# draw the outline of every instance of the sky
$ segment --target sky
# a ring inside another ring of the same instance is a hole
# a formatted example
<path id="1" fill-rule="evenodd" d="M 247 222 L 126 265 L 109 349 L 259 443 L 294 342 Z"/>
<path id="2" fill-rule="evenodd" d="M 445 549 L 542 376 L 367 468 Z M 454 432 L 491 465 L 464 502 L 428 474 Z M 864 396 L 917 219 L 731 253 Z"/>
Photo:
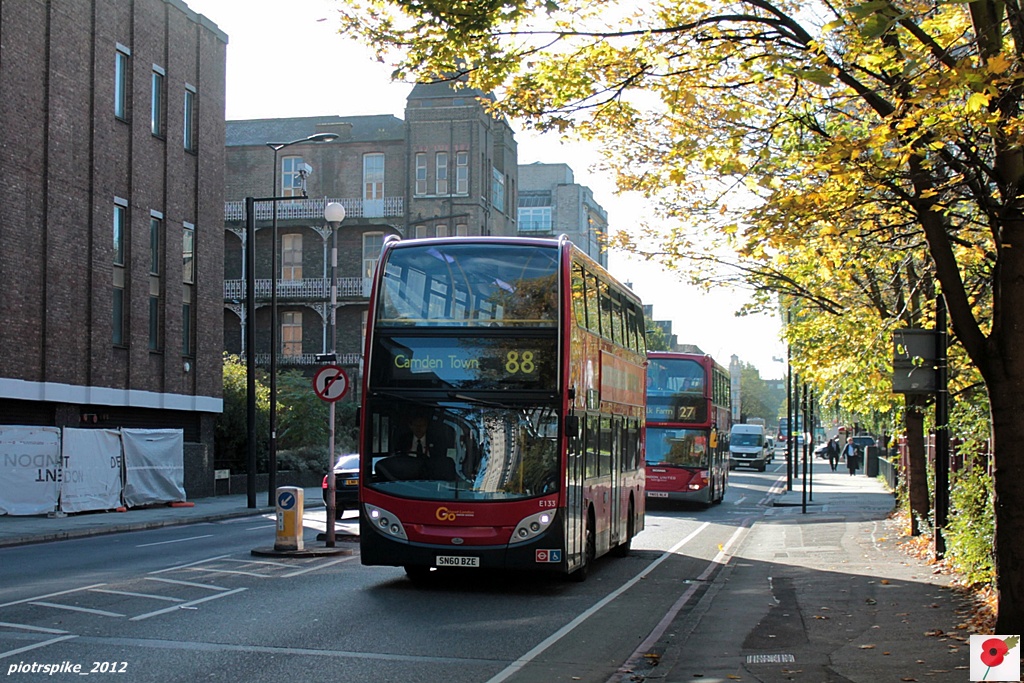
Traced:
<path id="1" fill-rule="evenodd" d="M 332 115 L 344 116 L 391 114 L 403 119 L 406 98 L 412 85 L 391 82 L 389 66 L 377 63 L 369 49 L 338 33 L 338 23 L 332 10 L 340 0 L 184 0 L 191 9 L 207 17 L 228 35 L 227 55 L 226 116 L 227 120 Z M 709 293 L 687 285 L 655 263 L 633 260 L 620 251 L 609 253 L 609 271 L 621 281 L 630 282 L 645 304 L 652 304 L 654 320 L 673 320 L 672 328 L 680 343 L 696 345 L 727 367 L 733 354 L 758 368 L 763 379 L 775 379 L 784 376 L 786 349 L 780 338 L 779 316 L 755 315 L 737 317 L 735 313 L 747 299 L 743 292 L 720 287 Z M 599 152 L 583 145 L 562 145 L 558 139 L 523 133 L 513 120 L 519 146 L 519 163 L 567 163 L 573 170 L 576 182 L 592 189 L 596 201 L 608 212 L 610 230 L 627 229 L 632 221 L 649 210 L 635 198 L 615 196 L 613 178 L 591 169 Z"/>

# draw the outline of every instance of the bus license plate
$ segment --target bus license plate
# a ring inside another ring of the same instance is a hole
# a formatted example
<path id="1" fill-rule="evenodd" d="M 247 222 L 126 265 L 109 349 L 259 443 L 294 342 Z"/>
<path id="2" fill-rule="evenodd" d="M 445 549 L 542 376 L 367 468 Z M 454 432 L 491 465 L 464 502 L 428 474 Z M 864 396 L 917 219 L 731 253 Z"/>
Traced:
<path id="1" fill-rule="evenodd" d="M 647 491 L 647 496 L 654 498 L 668 498 L 669 495 L 668 492 L 651 491 Z"/>
<path id="2" fill-rule="evenodd" d="M 458 556 L 436 556 L 436 567 L 480 567 L 480 557 Z"/>

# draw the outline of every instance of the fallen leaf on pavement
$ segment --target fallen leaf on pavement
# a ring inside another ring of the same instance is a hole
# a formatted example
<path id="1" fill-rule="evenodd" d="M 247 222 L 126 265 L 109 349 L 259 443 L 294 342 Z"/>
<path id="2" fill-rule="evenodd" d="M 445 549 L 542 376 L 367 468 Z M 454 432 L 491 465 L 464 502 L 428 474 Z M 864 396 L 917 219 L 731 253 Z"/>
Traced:
<path id="1" fill-rule="evenodd" d="M 873 649 L 877 646 L 873 644 L 867 644 L 863 645 L 859 645 L 860 649 Z"/>

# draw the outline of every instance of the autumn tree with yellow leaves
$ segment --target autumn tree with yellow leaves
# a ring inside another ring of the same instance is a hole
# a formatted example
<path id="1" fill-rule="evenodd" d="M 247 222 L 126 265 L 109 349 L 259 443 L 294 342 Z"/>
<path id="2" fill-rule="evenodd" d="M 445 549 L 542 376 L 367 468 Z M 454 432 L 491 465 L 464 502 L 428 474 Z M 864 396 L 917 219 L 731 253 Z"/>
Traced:
<path id="1" fill-rule="evenodd" d="M 1019 1 L 936 2 L 911 0 L 738 2 L 714 3 L 698 0 L 607 2 L 603 0 L 348 0 L 339 6 L 342 33 L 361 37 L 396 68 L 395 77 L 420 81 L 454 76 L 468 86 L 494 94 L 496 111 L 542 129 L 569 132 L 600 143 L 622 189 L 642 192 L 658 202 L 661 220 L 652 233 L 664 258 L 693 257 L 685 266 L 705 279 L 722 260 L 722 247 L 732 247 L 739 275 L 766 296 L 777 291 L 852 327 L 858 321 L 842 292 L 870 300 L 878 283 L 899 283 L 875 298 L 902 323 L 927 308 L 910 313 L 909 304 L 932 284 L 945 298 L 956 343 L 983 378 L 990 405 L 993 446 L 996 574 L 999 598 L 998 633 L 1024 621 L 1024 508 L 1015 500 L 1024 488 L 1024 238 L 1024 156 L 1020 115 L 1024 24 Z"/>

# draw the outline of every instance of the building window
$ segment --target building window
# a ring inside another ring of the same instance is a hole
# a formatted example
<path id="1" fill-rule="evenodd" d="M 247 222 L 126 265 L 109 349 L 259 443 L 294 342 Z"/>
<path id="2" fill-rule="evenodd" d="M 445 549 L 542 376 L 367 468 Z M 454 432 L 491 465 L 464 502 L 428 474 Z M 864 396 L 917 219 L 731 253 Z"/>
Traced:
<path id="1" fill-rule="evenodd" d="M 436 237 L 446 237 L 449 235 L 448 226 L 446 225 L 437 225 L 435 233 Z"/>
<path id="2" fill-rule="evenodd" d="M 468 224 L 456 224 L 455 229 L 455 236 L 468 236 Z"/>
<path id="3" fill-rule="evenodd" d="M 504 212 L 505 198 L 505 177 L 499 169 L 492 167 L 492 205 L 500 211 Z"/>
<path id="4" fill-rule="evenodd" d="M 113 264 L 120 266 L 124 266 L 125 262 L 125 243 L 127 231 L 127 203 L 122 204 L 115 203 L 113 213 L 113 247 L 114 253 Z"/>
<path id="5" fill-rule="evenodd" d="M 427 194 L 427 155 L 424 153 L 415 153 L 415 194 L 419 197 Z"/>
<path id="6" fill-rule="evenodd" d="M 438 195 L 448 195 L 448 154 L 445 152 L 438 152 L 435 156 L 435 193 Z"/>
<path id="7" fill-rule="evenodd" d="M 127 121 L 128 117 L 129 68 L 130 50 L 125 46 L 118 44 L 116 49 L 115 58 L 114 91 L 114 113 L 117 118 Z"/>
<path id="8" fill-rule="evenodd" d="M 126 242 L 128 231 L 128 201 L 115 196 L 113 211 L 113 237 L 112 300 L 112 343 L 119 346 L 124 345 L 125 313 L 125 268 Z"/>
<path id="9" fill-rule="evenodd" d="M 378 259 L 383 246 L 384 236 L 383 232 L 369 232 L 362 235 L 362 274 L 364 286 L 364 295 L 369 295 L 369 284 L 371 283 Z"/>
<path id="10" fill-rule="evenodd" d="M 455 193 L 459 195 L 469 195 L 469 151 L 458 151 L 456 154 L 456 184 Z"/>
<path id="11" fill-rule="evenodd" d="M 182 278 L 183 282 L 182 293 L 182 355 L 191 356 L 193 351 L 192 334 L 192 317 L 194 293 L 195 275 L 194 255 L 195 235 L 194 225 L 184 222 L 183 227 L 182 256 Z"/>
<path id="12" fill-rule="evenodd" d="M 415 228 L 415 238 L 420 239 L 428 237 L 427 229 L 427 225 L 416 225 Z"/>
<path id="13" fill-rule="evenodd" d="M 148 349 L 155 351 L 160 350 L 162 346 L 161 323 L 160 317 L 162 284 L 161 277 L 161 248 L 163 228 L 163 214 L 152 210 L 150 221 L 150 254 L 149 299 L 149 340 Z"/>
<path id="14" fill-rule="evenodd" d="M 382 200 L 384 195 L 384 155 L 379 153 L 373 153 L 363 155 L 363 183 L 364 189 L 363 196 L 364 200 Z"/>
<path id="15" fill-rule="evenodd" d="M 297 196 L 302 197 L 302 180 L 300 169 L 303 163 L 303 157 L 299 156 L 287 156 L 282 159 L 280 196 L 288 197 Z"/>
<path id="16" fill-rule="evenodd" d="M 550 205 L 543 207 L 520 207 L 518 210 L 518 228 L 520 233 L 535 232 L 542 232 L 549 233 L 552 229 L 552 213 Z"/>
<path id="17" fill-rule="evenodd" d="M 183 282 L 187 284 L 194 284 L 195 280 L 194 267 L 194 249 L 195 231 L 193 225 L 187 222 L 183 224 L 183 247 L 182 251 L 183 259 Z"/>
<path id="18" fill-rule="evenodd" d="M 281 327 L 282 355 L 288 357 L 294 357 L 301 356 L 303 351 L 302 338 L 302 312 L 290 311 L 281 312 Z"/>
<path id="19" fill-rule="evenodd" d="M 185 151 L 193 153 L 197 152 L 196 133 L 196 87 L 186 84 L 185 88 L 184 99 L 183 138 L 183 144 Z"/>
<path id="20" fill-rule="evenodd" d="M 159 276 L 161 271 L 160 266 L 160 248 L 162 229 L 162 215 L 152 215 L 150 221 L 150 250 L 151 254 L 150 265 L 150 275 Z"/>
<path id="21" fill-rule="evenodd" d="M 165 137 L 165 116 L 164 103 L 165 71 L 160 67 L 154 64 L 152 73 L 151 86 L 151 131 L 154 136 L 161 137 Z"/>
<path id="22" fill-rule="evenodd" d="M 286 234 L 282 236 L 282 270 L 281 279 L 286 280 L 300 280 L 303 278 L 302 267 L 302 236 L 299 234 Z"/>

